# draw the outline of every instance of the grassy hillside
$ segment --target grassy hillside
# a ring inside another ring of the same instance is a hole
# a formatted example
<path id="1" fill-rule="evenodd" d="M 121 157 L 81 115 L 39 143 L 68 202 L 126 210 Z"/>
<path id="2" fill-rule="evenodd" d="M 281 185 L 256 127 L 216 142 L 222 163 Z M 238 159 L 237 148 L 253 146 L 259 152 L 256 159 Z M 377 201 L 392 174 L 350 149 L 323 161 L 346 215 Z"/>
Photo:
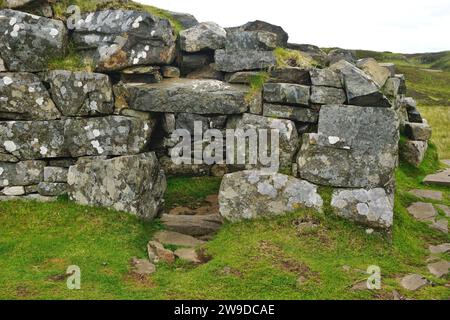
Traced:
<path id="1" fill-rule="evenodd" d="M 102 209 L 79 206 L 65 200 L 50 204 L 8 202 L 0 204 L 0 223 L 2 230 L 0 241 L 0 299 L 387 299 L 391 299 L 393 289 L 410 299 L 449 299 L 449 289 L 444 286 L 448 279 L 437 279 L 426 272 L 427 245 L 449 242 L 450 237 L 432 230 L 423 223 L 414 221 L 404 208 L 417 199 L 406 192 L 412 188 L 423 188 L 420 182 L 424 175 L 438 168 L 436 149 L 432 146 L 420 170 L 403 164 L 397 171 L 398 186 L 395 207 L 395 225 L 392 236 L 366 233 L 365 229 L 334 216 L 328 204 L 324 214 L 302 210 L 284 217 L 225 225 L 215 239 L 206 245 L 206 252 L 212 256 L 212 261 L 197 267 L 178 262 L 173 266 L 159 265 L 157 273 L 148 277 L 138 277 L 130 273 L 129 260 L 134 257 L 146 258 L 146 243 L 161 226 L 158 221 L 145 224 L 128 215 Z M 209 194 L 217 193 L 220 182 L 218 178 L 170 179 L 167 194 L 168 206 L 199 202 Z M 414 293 L 406 292 L 399 286 L 398 277 L 411 272 L 423 274 L 435 284 Z M 368 278 L 365 270 L 371 265 L 379 265 L 382 271 L 382 289 L 374 291 L 351 289 L 354 285 Z M 78 291 L 67 290 L 64 276 L 66 267 L 73 264 L 80 266 L 82 275 L 82 289 Z M 297 222 L 311 220 L 319 226 L 315 229 L 299 230 Z M 443 204 L 450 205 L 450 188 L 437 188 L 445 193 Z M 329 192 L 322 189 L 322 194 L 329 204 Z"/>

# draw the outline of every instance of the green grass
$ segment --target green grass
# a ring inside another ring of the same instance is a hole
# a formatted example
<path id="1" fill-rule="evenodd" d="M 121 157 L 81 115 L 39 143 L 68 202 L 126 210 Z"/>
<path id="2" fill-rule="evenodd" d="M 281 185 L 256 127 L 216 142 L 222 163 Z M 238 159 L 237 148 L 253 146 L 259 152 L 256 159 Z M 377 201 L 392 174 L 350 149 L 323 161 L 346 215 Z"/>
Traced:
<path id="1" fill-rule="evenodd" d="M 433 132 L 432 139 L 437 147 L 439 155 L 441 159 L 450 159 L 450 106 L 420 106 L 419 108 L 421 113 L 423 117 L 427 119 L 432 128 Z"/>
<path id="2" fill-rule="evenodd" d="M 444 299 L 450 296 L 449 290 L 443 286 L 449 279 L 436 279 L 426 271 L 427 245 L 449 242 L 450 237 L 432 230 L 425 224 L 416 221 L 409 216 L 405 208 L 417 199 L 407 193 L 411 188 L 425 188 L 421 183 L 423 177 L 439 168 L 435 145 L 431 145 L 423 165 L 418 168 L 402 164 L 397 172 L 397 188 L 395 208 L 395 224 L 391 235 L 376 233 L 368 236 L 363 228 L 334 216 L 329 205 L 331 188 L 319 189 L 326 202 L 324 214 L 303 210 L 283 217 L 231 224 L 225 224 L 215 239 L 206 245 L 206 250 L 214 258 L 206 264 L 196 267 L 181 263 L 171 266 L 159 264 L 157 273 L 147 278 L 139 278 L 130 273 L 129 260 L 133 257 L 146 258 L 146 243 L 161 226 L 159 222 L 143 223 L 129 215 L 103 209 L 79 206 L 66 200 L 47 204 L 16 202 L 0 202 L 0 224 L 2 228 L 0 239 L 0 299 L 377 299 L 390 298 L 394 289 L 411 299 Z M 186 205 L 201 201 L 208 195 L 217 193 L 220 183 L 218 178 L 173 178 L 168 180 L 167 206 Z M 365 271 L 369 265 L 381 266 L 383 288 L 379 291 L 355 291 L 348 289 L 354 284 L 367 278 Z M 397 277 L 414 271 L 424 275 L 436 284 L 413 293 L 406 292 L 399 287 Z M 82 274 L 82 289 L 78 291 L 67 290 L 65 280 L 53 281 L 54 276 L 65 274 L 66 267 L 73 264 L 80 266 Z M 294 222 L 306 216 L 314 217 L 320 228 L 299 233 Z M 444 192 L 445 200 L 439 203 L 450 205 L 450 188 L 434 188 Z M 299 276 L 306 278 L 301 286 L 296 285 Z M 344 270 L 342 266 L 351 266 L 351 271 Z"/>
<path id="3" fill-rule="evenodd" d="M 276 48 L 274 51 L 276 62 L 276 68 L 292 67 L 296 67 L 308 69 L 318 65 L 318 63 L 313 59 L 297 50 L 293 50 L 282 48 Z"/>

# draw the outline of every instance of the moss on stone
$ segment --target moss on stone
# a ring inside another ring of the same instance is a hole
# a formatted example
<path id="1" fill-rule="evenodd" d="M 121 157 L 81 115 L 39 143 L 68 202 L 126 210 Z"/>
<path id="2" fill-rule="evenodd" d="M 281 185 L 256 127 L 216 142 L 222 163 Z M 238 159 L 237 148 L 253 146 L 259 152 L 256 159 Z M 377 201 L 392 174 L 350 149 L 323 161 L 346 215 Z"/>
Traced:
<path id="1" fill-rule="evenodd" d="M 282 48 L 278 48 L 274 50 L 274 54 L 277 62 L 276 68 L 295 67 L 303 68 L 307 69 L 315 67 L 319 65 L 316 61 L 307 55 L 299 51 Z"/>

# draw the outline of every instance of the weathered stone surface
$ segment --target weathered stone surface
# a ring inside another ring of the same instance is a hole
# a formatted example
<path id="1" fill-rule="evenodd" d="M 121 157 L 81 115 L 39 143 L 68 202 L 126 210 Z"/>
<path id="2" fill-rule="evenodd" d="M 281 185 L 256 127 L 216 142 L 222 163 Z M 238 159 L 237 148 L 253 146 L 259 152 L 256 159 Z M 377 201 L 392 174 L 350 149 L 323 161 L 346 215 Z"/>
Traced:
<path id="1" fill-rule="evenodd" d="M 308 123 L 317 123 L 319 116 L 319 112 L 312 109 L 302 107 L 285 105 L 278 105 L 274 104 L 264 103 L 263 108 L 263 115 L 266 117 L 280 118 L 289 119 L 295 121 L 303 122 Z"/>
<path id="2" fill-rule="evenodd" d="M 179 78 L 181 73 L 179 69 L 177 67 L 169 66 L 165 66 L 161 68 L 162 74 L 164 78 Z"/>
<path id="3" fill-rule="evenodd" d="M 287 49 L 296 50 L 301 52 L 309 56 L 314 60 L 318 62 L 320 65 L 325 66 L 328 64 L 328 55 L 317 46 L 309 44 L 304 44 L 288 43 Z"/>
<path id="4" fill-rule="evenodd" d="M 430 272 L 431 273 L 438 278 L 439 278 L 443 277 L 449 273 L 450 266 L 450 262 L 446 261 L 438 261 L 438 262 L 430 264 L 427 267 Z"/>
<path id="5" fill-rule="evenodd" d="M 405 160 L 409 163 L 417 167 L 421 164 L 425 156 L 426 152 L 428 148 L 428 142 L 426 141 L 413 141 L 409 140 L 405 142 L 405 144 L 401 146 L 400 150 L 402 158 Z"/>
<path id="6" fill-rule="evenodd" d="M 67 181 L 68 170 L 67 168 L 57 167 L 45 167 L 44 170 L 44 182 L 55 183 L 66 183 Z"/>
<path id="7" fill-rule="evenodd" d="M 260 73 L 255 71 L 242 71 L 244 72 L 239 72 L 228 74 L 225 76 L 225 80 L 230 83 L 237 84 L 249 84 L 252 79 L 257 77 L 261 74 Z"/>
<path id="8" fill-rule="evenodd" d="M 178 113 L 180 112 L 202 114 L 239 114 L 247 111 L 249 107 L 249 103 L 246 98 L 249 88 L 245 86 L 231 85 L 214 80 L 171 79 L 158 84 L 149 85 L 133 84 L 125 84 L 124 87 L 125 96 L 123 98 L 126 102 L 129 108 L 142 111 Z"/>
<path id="9" fill-rule="evenodd" d="M 336 214 L 343 217 L 371 227 L 388 229 L 392 227 L 393 221 L 393 198 L 382 188 L 370 189 L 372 190 L 358 189 L 350 190 L 346 189 L 340 190 L 336 190 L 333 192 L 331 204 Z"/>
<path id="10" fill-rule="evenodd" d="M 391 75 L 391 72 L 387 69 L 379 65 L 377 61 L 375 59 L 371 58 L 365 58 L 367 59 L 362 59 L 357 61 L 357 67 L 364 71 L 367 74 L 371 77 L 380 88 L 384 86 L 386 82 Z"/>
<path id="11" fill-rule="evenodd" d="M 177 249 L 174 253 L 179 259 L 192 263 L 197 264 L 201 263 L 200 257 L 198 255 L 195 249 L 191 248 L 180 248 L 182 249 Z"/>
<path id="12" fill-rule="evenodd" d="M 93 59 L 98 70 L 107 71 L 120 70 L 129 66 L 170 64 L 175 56 L 175 37 L 174 32 L 168 20 L 159 18 L 149 13 L 129 10 L 105 10 L 83 14 L 80 20 L 75 23 L 73 38 L 77 48 L 83 52 L 88 57 Z"/>
<path id="13" fill-rule="evenodd" d="M 48 197 L 37 194 L 28 194 L 30 195 L 14 196 L 0 196 L 0 201 L 28 201 L 45 202 L 52 202 L 57 200 L 57 197 Z"/>
<path id="14" fill-rule="evenodd" d="M 444 233 L 447 234 L 448 234 L 448 227 L 449 223 L 447 219 L 443 218 L 444 219 L 439 219 L 434 222 L 433 223 L 430 227 L 432 227 L 431 228 Z"/>
<path id="15" fill-rule="evenodd" d="M 309 86 L 311 83 L 310 75 L 309 74 L 309 70 L 296 67 L 285 67 L 281 68 L 277 68 L 269 70 L 269 77 L 268 82 L 277 83 L 289 83 L 305 85 Z"/>
<path id="16" fill-rule="evenodd" d="M 192 53 L 184 53 L 184 52 L 178 56 L 177 61 L 180 69 L 181 75 L 185 76 L 186 75 L 195 71 L 203 68 L 209 65 L 214 62 L 214 55 L 208 52 Z"/>
<path id="17" fill-rule="evenodd" d="M 18 8 L 24 6 L 28 4 L 37 1 L 35 0 L 4 0 L 4 1 L 3 5 L 8 8 Z"/>
<path id="18" fill-rule="evenodd" d="M 220 81 L 224 80 L 224 76 L 222 72 L 216 70 L 215 64 L 210 64 L 210 65 L 202 67 L 203 68 L 194 71 L 186 75 L 186 78 L 191 79 L 196 79 L 200 80 L 201 79 L 205 79 L 220 80 Z"/>
<path id="19" fill-rule="evenodd" d="M 71 199 L 81 204 L 88 205 L 109 207 L 116 210 L 129 212 L 135 214 L 139 217 L 145 219 L 153 219 L 159 212 L 163 203 L 163 197 L 166 187 L 166 182 L 164 174 L 160 169 L 155 153 L 147 153 L 134 156 L 127 156 L 115 158 L 108 160 L 101 160 L 78 164 L 70 168 L 68 176 L 69 194 Z"/>
<path id="20" fill-rule="evenodd" d="M 56 121 L 20 121 L 0 122 L 0 148 L 4 148 L 6 154 L 10 154 L 22 160 L 65 157 L 69 155 L 65 148 L 64 129 L 64 121 L 54 120 Z"/>
<path id="21" fill-rule="evenodd" d="M 237 31 L 233 32 L 228 32 L 226 39 L 225 48 L 227 51 L 240 50 L 253 50 L 268 51 L 273 50 L 277 47 L 278 37 L 277 35 L 271 32 L 263 31 Z"/>
<path id="22" fill-rule="evenodd" d="M 221 27 L 217 24 L 213 22 L 204 22 L 187 29 L 180 31 L 180 45 L 182 50 L 188 52 L 192 53 L 197 52 L 204 50 L 215 50 L 224 48 L 227 35 L 226 31 Z"/>
<path id="23" fill-rule="evenodd" d="M 189 131 L 193 136 L 195 127 L 194 129 L 195 122 L 202 122 L 202 129 L 205 131 L 209 129 L 221 129 L 225 128 L 226 123 L 227 119 L 227 116 L 206 116 L 197 114 L 187 113 L 180 113 L 175 115 L 175 129 L 184 129 Z M 168 133 L 172 133 L 169 130 Z"/>
<path id="24" fill-rule="evenodd" d="M 390 101 L 378 90 L 380 90 L 373 80 L 362 71 L 350 63 L 345 61 L 340 61 L 330 66 L 331 70 L 341 73 L 344 79 L 344 87 L 346 91 L 348 103 L 351 105 L 373 107 L 390 107 L 391 105 Z"/>
<path id="25" fill-rule="evenodd" d="M 103 115 L 112 114 L 113 110 L 114 102 L 111 83 L 108 76 L 104 74 L 84 72 L 74 72 L 63 70 L 55 70 L 47 72 L 45 76 L 45 81 L 49 83 L 50 87 L 50 92 L 55 103 L 64 116 L 74 116 Z"/>
<path id="26" fill-rule="evenodd" d="M 4 62 L 1 58 L 0 56 L 0 72 L 4 72 L 7 71 L 6 66 L 5 68 Z"/>
<path id="27" fill-rule="evenodd" d="M 157 232 L 154 236 L 154 239 L 163 244 L 168 245 L 172 245 L 184 247 L 194 247 L 199 246 L 205 243 L 204 241 L 195 238 L 191 236 L 186 235 L 174 232 L 166 231 L 159 231 L 161 232 Z"/>
<path id="28" fill-rule="evenodd" d="M 437 212 L 433 206 L 432 204 L 428 203 L 417 202 L 408 207 L 407 210 L 414 218 L 420 221 L 433 221 L 436 216 L 437 216 Z"/>
<path id="29" fill-rule="evenodd" d="M 309 105 L 310 93 L 310 87 L 308 86 L 294 84 L 280 83 L 265 83 L 263 91 L 263 100 L 269 102 L 274 103 L 287 104 L 291 104 L 307 106 Z"/>
<path id="30" fill-rule="evenodd" d="M 165 226 L 167 230 L 193 236 L 203 236 L 215 233 L 219 230 L 223 222 L 220 215 L 162 215 L 161 221 Z"/>
<path id="31" fill-rule="evenodd" d="M 216 66 L 219 71 L 228 72 L 233 72 L 249 70 L 259 70 L 268 68 L 276 65 L 276 60 L 273 51 L 244 50 L 236 51 L 216 50 L 215 55 L 215 60 Z"/>
<path id="32" fill-rule="evenodd" d="M 137 274 L 140 275 L 148 275 L 152 274 L 156 272 L 156 268 L 155 265 L 148 260 L 146 259 L 141 259 L 133 258 L 132 261 L 132 271 Z"/>
<path id="33" fill-rule="evenodd" d="M 429 249 L 430 253 L 435 254 L 440 254 L 450 252 L 450 243 L 446 243 L 442 244 L 434 246 L 430 246 Z"/>
<path id="34" fill-rule="evenodd" d="M 327 59 L 330 65 L 339 62 L 343 60 L 352 64 L 356 64 L 356 57 L 354 52 L 350 50 L 347 50 L 338 48 L 331 50 L 328 54 L 328 55 Z"/>
<path id="35" fill-rule="evenodd" d="M 401 282 L 401 286 L 407 290 L 412 291 L 416 291 L 429 284 L 429 282 L 423 276 L 416 274 L 411 274 L 402 278 Z"/>
<path id="36" fill-rule="evenodd" d="M 431 138 L 432 134 L 432 130 L 430 126 L 428 124 L 424 123 L 405 123 L 405 133 L 411 140 L 420 141 L 427 141 Z"/>
<path id="37" fill-rule="evenodd" d="M 37 184 L 43 180 L 43 174 L 45 165 L 45 161 L 32 160 L 15 163 L 10 163 L 0 162 L 0 187 L 13 186 L 24 186 Z"/>
<path id="38" fill-rule="evenodd" d="M 316 104 L 322 105 L 327 104 L 342 104 L 346 102 L 347 98 L 344 90 L 338 88 L 319 86 L 311 86 L 311 94 L 310 99 L 311 103 Z"/>
<path id="39" fill-rule="evenodd" d="M 244 139 L 246 132 L 256 132 L 258 136 L 264 134 L 269 135 L 266 133 L 260 131 L 262 130 L 277 130 L 279 135 L 279 169 L 283 171 L 290 171 L 294 157 L 298 149 L 298 136 L 295 125 L 291 120 L 271 118 L 247 113 L 234 119 L 228 121 L 227 128 L 234 129 L 241 129 L 243 132 L 236 131 L 237 136 L 235 140 Z M 247 155 L 246 157 L 246 168 L 251 169 L 262 166 L 262 163 L 254 164 L 250 164 Z M 246 147 L 246 143 L 240 145 L 238 144 L 237 154 L 243 152 L 242 148 Z M 268 141 L 271 141 L 271 137 L 268 137 Z M 270 165 L 274 165 L 272 162 Z"/>
<path id="40" fill-rule="evenodd" d="M 379 66 L 386 68 L 389 72 L 391 77 L 394 77 L 396 73 L 396 67 L 394 63 L 379 63 Z"/>
<path id="41" fill-rule="evenodd" d="M 312 85 L 315 86 L 324 86 L 328 87 L 341 88 L 343 87 L 342 80 L 342 76 L 338 73 L 332 70 L 328 69 L 322 69 L 314 68 L 309 71 Z"/>
<path id="42" fill-rule="evenodd" d="M 443 211 L 446 216 L 449 217 L 450 217 L 450 207 L 445 205 L 439 205 L 441 204 L 437 205 L 438 208 Z"/>
<path id="43" fill-rule="evenodd" d="M 392 179 L 398 156 L 398 143 L 399 137 L 398 124 L 394 110 L 384 108 L 378 108 L 330 105 L 322 107 L 320 112 L 318 134 L 304 134 L 303 139 L 303 144 L 297 161 L 300 178 L 322 185 L 328 185 L 347 188 L 373 188 L 386 186 Z"/>
<path id="44" fill-rule="evenodd" d="M 237 221 L 247 219 L 253 219 L 258 217 L 282 215 L 286 213 L 303 207 L 316 209 L 320 210 L 323 204 L 323 200 L 317 192 L 317 186 L 305 181 L 300 180 L 283 174 L 264 174 L 262 171 L 253 170 L 249 171 L 243 171 L 225 175 L 221 185 L 219 196 L 220 213 L 225 218 L 231 221 Z"/>
<path id="45" fill-rule="evenodd" d="M 2 194 L 6 196 L 20 196 L 25 194 L 25 190 L 23 186 L 16 186 L 12 187 L 7 187 L 2 190 L 1 191 Z"/>
<path id="46" fill-rule="evenodd" d="M 276 34 L 277 36 L 277 47 L 286 47 L 289 38 L 288 34 L 284 31 L 282 27 L 271 24 L 260 20 L 255 20 L 257 21 L 249 22 L 241 26 L 227 29 L 227 32 L 244 31 L 264 31 Z"/>
<path id="47" fill-rule="evenodd" d="M 197 19 L 191 14 L 178 12 L 168 11 L 169 14 L 185 28 L 185 29 L 190 28 L 198 24 L 199 23 Z"/>
<path id="48" fill-rule="evenodd" d="M 37 76 L 31 73 L 0 73 L 0 118 L 15 120 L 53 120 L 61 117 L 61 114 L 55 106 L 46 89 Z"/>
<path id="49" fill-rule="evenodd" d="M 67 183 L 58 183 L 44 182 L 40 182 L 38 185 L 38 191 L 40 195 L 45 196 L 57 196 L 61 195 L 66 194 L 68 190 L 68 186 Z"/>
<path id="50" fill-rule="evenodd" d="M 410 193 L 418 197 L 428 199 L 436 200 L 440 201 L 443 200 L 443 196 L 442 192 L 430 190 L 426 190 L 420 189 L 422 190 L 414 190 L 410 191 Z"/>
<path id="51" fill-rule="evenodd" d="M 0 55 L 9 71 L 20 71 L 33 72 L 45 70 L 52 59 L 64 56 L 67 39 L 67 31 L 62 21 L 49 19 L 17 11 L 6 9 L 8 10 L 0 10 Z"/>
<path id="52" fill-rule="evenodd" d="M 429 175 L 424 179 L 424 183 L 427 184 L 441 185 L 446 186 L 450 186 L 450 169 L 447 169 L 447 170 L 440 172 L 436 174 Z"/>
<path id="53" fill-rule="evenodd" d="M 92 118 L 83 119 L 79 118 L 75 119 L 67 119 L 65 126 L 65 138 L 68 151 L 72 157 L 76 157 L 94 155 L 125 155 L 136 154 L 142 152 L 149 141 L 150 137 L 155 125 L 155 120 L 144 121 L 139 119 L 120 116 L 110 116 L 106 117 Z"/>
<path id="54" fill-rule="evenodd" d="M 174 253 L 170 250 L 164 248 L 164 246 L 160 243 L 156 241 L 150 241 L 147 246 L 147 250 L 150 262 L 155 263 L 163 262 L 166 263 L 171 264 L 175 262 L 175 257 Z"/>

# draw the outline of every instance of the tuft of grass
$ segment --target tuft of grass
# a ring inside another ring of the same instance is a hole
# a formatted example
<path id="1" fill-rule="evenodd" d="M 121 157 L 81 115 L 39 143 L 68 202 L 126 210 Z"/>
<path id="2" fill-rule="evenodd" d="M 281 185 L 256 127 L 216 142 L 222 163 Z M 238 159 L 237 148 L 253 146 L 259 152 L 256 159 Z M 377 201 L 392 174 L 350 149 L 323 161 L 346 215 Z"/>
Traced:
<path id="1" fill-rule="evenodd" d="M 269 79 L 269 74 L 266 72 L 260 72 L 256 75 L 254 75 L 250 77 L 249 82 L 250 89 L 245 98 L 246 101 L 249 102 L 253 100 L 257 95 L 261 94 L 264 85 Z"/>
<path id="2" fill-rule="evenodd" d="M 277 64 L 277 68 L 290 67 L 297 67 L 307 69 L 309 69 L 313 67 L 318 66 L 318 63 L 310 57 L 300 51 L 282 48 L 275 48 L 274 53 Z"/>
<path id="3" fill-rule="evenodd" d="M 74 44 L 69 43 L 66 55 L 62 58 L 56 58 L 49 61 L 48 68 L 50 70 L 60 70 L 79 71 L 94 72 L 95 66 L 93 60 L 87 57 L 85 57 L 74 49 Z"/>

